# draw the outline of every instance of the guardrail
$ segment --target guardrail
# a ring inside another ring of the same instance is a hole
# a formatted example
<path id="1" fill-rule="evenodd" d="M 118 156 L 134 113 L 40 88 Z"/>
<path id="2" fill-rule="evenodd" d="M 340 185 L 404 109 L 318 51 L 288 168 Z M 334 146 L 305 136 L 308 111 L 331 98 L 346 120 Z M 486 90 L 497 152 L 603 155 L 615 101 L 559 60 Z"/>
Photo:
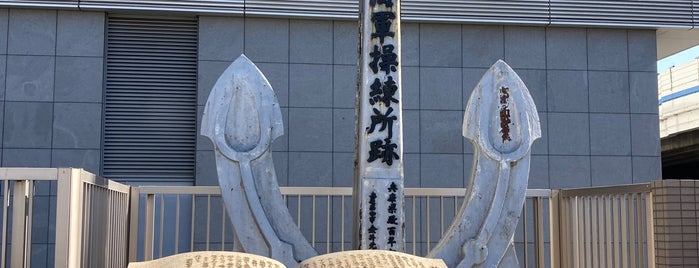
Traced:
<path id="1" fill-rule="evenodd" d="M 130 248 L 129 257 L 130 261 L 150 260 L 186 251 L 201 250 L 234 250 L 234 244 L 230 224 L 222 204 L 219 187 L 180 187 L 143 186 L 134 188 L 131 207 L 133 215 L 143 215 L 143 218 L 131 218 Z M 281 191 L 292 216 L 303 233 L 317 251 L 322 254 L 351 249 L 352 217 L 351 187 L 281 187 Z M 462 204 L 466 189 L 458 188 L 405 188 L 405 222 L 406 246 L 405 251 L 417 255 L 426 255 L 437 243 L 448 228 Z M 545 245 L 548 231 L 546 225 L 545 200 L 550 196 L 551 190 L 530 189 L 527 193 L 527 202 L 516 238 L 519 250 L 525 267 L 545 267 L 549 262 L 545 259 L 546 253 Z M 143 229 L 134 228 L 142 225 Z"/>
<path id="2" fill-rule="evenodd" d="M 0 195 L 3 205 L 0 221 L 0 267 L 28 267 L 41 265 L 31 261 L 39 254 L 52 254 L 56 263 L 46 262 L 46 267 L 126 267 L 128 261 L 148 260 L 182 252 L 202 250 L 237 250 L 218 187 L 161 187 L 149 186 L 131 187 L 96 176 L 80 169 L 60 168 L 0 168 Z M 527 199 L 515 237 L 516 247 L 523 267 L 656 267 L 653 222 L 653 198 L 649 184 L 563 190 L 527 190 Z M 351 249 L 351 188 L 307 187 L 281 187 L 285 202 L 301 231 L 320 254 Z M 466 190 L 454 188 L 405 188 L 406 251 L 415 255 L 426 255 L 446 231 L 460 207 Z M 32 242 L 42 239 L 55 246 L 55 251 L 34 249 Z M 50 227 L 55 224 L 55 241 L 51 241 Z"/>
<path id="3" fill-rule="evenodd" d="M 63 168 L 0 168 L 0 174 L 2 202 L 2 218 L 0 222 L 0 267 L 32 267 L 41 265 L 31 265 L 35 254 L 54 254 L 54 267 L 126 267 L 127 261 L 128 206 L 130 187 L 96 176 L 81 169 Z M 34 230 L 49 231 L 51 223 L 51 203 L 55 203 L 55 252 L 32 251 L 32 241 L 46 239 L 46 233 L 35 236 Z M 37 188 L 44 189 L 46 193 L 37 194 Z M 44 222 L 35 222 L 35 217 L 41 217 Z M 42 224 L 41 228 L 35 228 L 34 223 Z M 55 187 L 55 194 L 48 193 Z M 7 257 L 8 247 L 11 255 Z M 51 266 L 47 260 L 46 267 Z M 35 209 L 38 206 L 45 210 Z"/>
<path id="4" fill-rule="evenodd" d="M 552 218 L 552 267 L 656 267 L 655 256 L 653 219 L 653 199 L 649 182 L 644 184 L 564 190 L 554 191 L 551 198 Z"/>

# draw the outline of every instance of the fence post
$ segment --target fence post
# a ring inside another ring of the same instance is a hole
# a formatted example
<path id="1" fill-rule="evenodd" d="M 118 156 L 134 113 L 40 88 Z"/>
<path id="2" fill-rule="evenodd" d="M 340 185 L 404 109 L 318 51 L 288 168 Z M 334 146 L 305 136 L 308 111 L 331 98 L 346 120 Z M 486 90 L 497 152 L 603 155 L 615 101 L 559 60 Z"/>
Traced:
<path id="1" fill-rule="evenodd" d="M 553 190 L 549 199 L 550 205 L 550 213 L 549 217 L 550 225 L 550 238 L 551 246 L 550 244 L 551 258 L 551 267 L 561 267 L 561 243 L 560 239 L 561 231 L 560 221 L 561 217 L 560 208 L 560 197 L 559 190 Z"/>
<path id="2" fill-rule="evenodd" d="M 140 187 L 130 187 L 130 202 L 129 206 L 130 208 L 128 213 L 129 221 L 128 230 L 129 234 L 128 251 L 128 262 L 137 262 L 138 246 L 138 233 L 139 221 L 140 191 Z"/>
<path id="3" fill-rule="evenodd" d="M 652 268 L 656 267 L 656 262 L 655 258 L 656 254 L 655 249 L 655 237 L 654 228 L 655 230 L 654 221 L 654 213 L 653 209 L 654 209 L 653 203 L 654 203 L 652 191 L 646 193 L 646 228 L 648 260 L 648 266 L 646 267 Z"/>
<path id="4" fill-rule="evenodd" d="M 8 235 L 7 237 L 8 225 L 8 209 L 10 206 L 10 188 L 8 180 L 4 180 L 2 188 L 2 199 L 3 197 L 2 204 L 3 205 L 2 212 L 2 220 L 1 225 L 2 231 L 1 229 L 2 234 L 0 258 L 0 267 L 6 267 L 7 256 L 6 255 L 7 251 L 6 249 L 7 245 L 7 241 Z"/>
<path id="5" fill-rule="evenodd" d="M 82 207 L 83 203 L 82 184 L 80 177 L 81 173 L 81 169 L 65 168 L 58 168 L 57 193 L 56 230 L 55 253 L 55 268 L 77 267 L 81 267 L 82 231 Z"/>
<path id="6" fill-rule="evenodd" d="M 535 255 L 535 266 L 539 268 L 545 268 L 545 261 L 544 248 L 545 250 L 544 241 L 544 231 L 543 208 L 542 197 L 538 196 L 533 198 L 533 208 L 535 244 Z"/>
<path id="7" fill-rule="evenodd" d="M 155 194 L 148 194 L 146 197 L 145 220 L 144 241 L 144 261 L 153 260 L 154 236 L 155 207 L 154 209 L 155 202 Z"/>
<path id="8" fill-rule="evenodd" d="M 32 182 L 28 180 L 20 180 L 14 182 L 12 226 L 11 251 L 11 267 L 29 267 L 31 258 L 31 231 L 32 215 L 31 208 L 33 196 L 33 191 Z"/>

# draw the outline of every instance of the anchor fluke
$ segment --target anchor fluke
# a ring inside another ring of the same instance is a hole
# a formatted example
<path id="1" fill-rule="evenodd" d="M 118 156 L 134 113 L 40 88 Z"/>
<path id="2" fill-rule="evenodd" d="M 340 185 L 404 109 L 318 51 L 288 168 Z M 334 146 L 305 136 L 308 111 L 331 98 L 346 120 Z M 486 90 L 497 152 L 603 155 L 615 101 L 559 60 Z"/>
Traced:
<path id="1" fill-rule="evenodd" d="M 270 147 L 272 141 L 283 134 L 283 126 L 280 108 L 271 85 L 255 65 L 246 56 L 242 55 L 224 71 L 215 84 L 208 98 L 202 120 L 201 133 L 212 141 L 215 149 L 217 172 L 222 195 L 236 238 L 235 249 L 243 252 L 266 256 L 280 261 L 291 268 L 301 261 L 317 254 L 295 225 L 281 196 L 273 165 Z"/>
<path id="2" fill-rule="evenodd" d="M 513 242 L 514 232 L 522 210 L 527 186 L 531 145 L 541 134 L 538 114 L 532 98 L 526 86 L 513 69 L 500 59 L 483 76 L 473 92 L 466 107 L 463 126 L 463 136 L 473 143 L 475 150 L 473 169 L 465 200 L 451 227 L 429 256 L 442 259 L 451 267 L 510 267 L 517 262 Z"/>

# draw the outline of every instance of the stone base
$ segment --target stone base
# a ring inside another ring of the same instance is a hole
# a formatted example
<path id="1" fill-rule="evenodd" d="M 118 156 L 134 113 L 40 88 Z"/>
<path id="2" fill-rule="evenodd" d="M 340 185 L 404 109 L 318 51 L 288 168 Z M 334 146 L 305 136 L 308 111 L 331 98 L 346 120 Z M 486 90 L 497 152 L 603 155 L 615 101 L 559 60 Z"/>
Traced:
<path id="1" fill-rule="evenodd" d="M 273 259 L 262 256 L 238 252 L 220 251 L 201 251 L 193 252 L 183 253 L 149 261 L 129 263 L 128 268 L 198 268 L 239 267 L 282 268 L 287 267 L 280 262 Z"/>
<path id="2" fill-rule="evenodd" d="M 442 259 L 431 259 L 398 252 L 382 250 L 355 250 L 328 254 L 314 257 L 297 264 L 296 268 L 356 268 L 379 267 L 426 268 L 448 268 Z M 149 261 L 129 263 L 128 268 L 216 268 L 220 267 L 231 268 L 285 268 L 286 266 L 278 261 L 267 257 L 245 253 L 224 251 L 199 251 L 178 254 Z"/>
<path id="3" fill-rule="evenodd" d="M 440 259 L 433 259 L 420 257 L 404 253 L 382 250 L 357 250 L 353 251 L 347 251 L 328 254 L 318 256 L 305 260 L 298 265 L 299 268 L 354 268 L 377 267 L 394 267 L 415 268 L 419 267 L 430 268 L 447 268 L 446 264 Z"/>

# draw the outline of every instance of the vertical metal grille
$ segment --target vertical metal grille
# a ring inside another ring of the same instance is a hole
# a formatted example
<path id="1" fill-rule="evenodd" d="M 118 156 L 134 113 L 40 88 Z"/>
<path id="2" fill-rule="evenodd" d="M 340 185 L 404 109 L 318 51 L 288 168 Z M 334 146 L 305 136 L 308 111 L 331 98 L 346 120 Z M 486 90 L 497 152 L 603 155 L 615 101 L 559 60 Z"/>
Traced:
<path id="1" fill-rule="evenodd" d="M 105 177 L 122 181 L 137 182 L 194 182 L 195 169 L 196 115 L 197 33 L 197 18 L 165 18 L 109 16 L 108 22 L 107 59 L 103 165 Z"/>

